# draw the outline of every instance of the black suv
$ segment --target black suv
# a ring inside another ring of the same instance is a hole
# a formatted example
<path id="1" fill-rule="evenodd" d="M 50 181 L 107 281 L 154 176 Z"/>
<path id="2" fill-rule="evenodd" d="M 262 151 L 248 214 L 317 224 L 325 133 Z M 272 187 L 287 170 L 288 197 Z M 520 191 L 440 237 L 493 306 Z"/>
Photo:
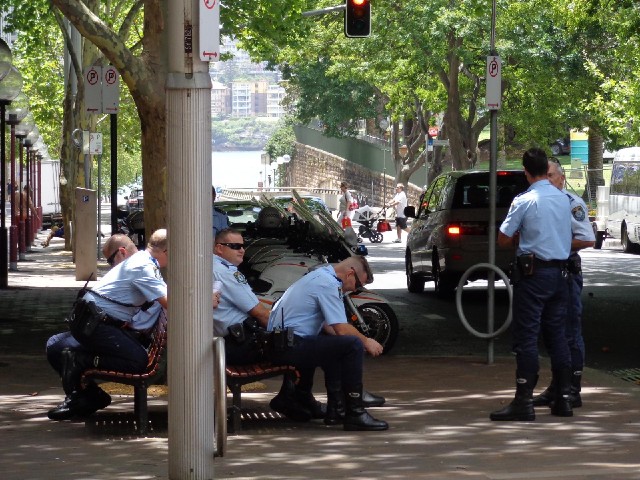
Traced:
<path id="1" fill-rule="evenodd" d="M 405 215 L 414 218 L 407 240 L 405 259 L 407 285 L 409 292 L 418 293 L 424 290 L 425 280 L 434 281 L 436 294 L 445 295 L 452 293 L 465 271 L 475 264 L 488 262 L 489 194 L 489 171 L 454 171 L 437 176 L 420 199 L 420 205 L 417 212 L 413 206 L 405 208 Z M 497 171 L 496 218 L 496 229 L 500 226 L 514 197 L 527 189 L 529 185 L 522 170 Z M 513 249 L 501 249 L 496 244 L 496 265 L 506 272 L 514 255 Z M 487 277 L 487 271 L 479 268 L 469 277 L 470 281 Z"/>
<path id="2" fill-rule="evenodd" d="M 127 199 L 127 210 L 129 214 L 138 211 L 144 210 L 144 198 L 142 189 L 132 189 L 128 197 L 124 197 Z"/>

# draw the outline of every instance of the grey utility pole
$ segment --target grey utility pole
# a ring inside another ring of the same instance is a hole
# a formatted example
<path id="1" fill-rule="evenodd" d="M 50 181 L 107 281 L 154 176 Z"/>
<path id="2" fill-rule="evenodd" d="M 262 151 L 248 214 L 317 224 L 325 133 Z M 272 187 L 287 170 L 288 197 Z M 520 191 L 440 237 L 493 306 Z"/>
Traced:
<path id="1" fill-rule="evenodd" d="M 200 60 L 199 21 L 199 8 L 206 8 L 213 3 L 194 0 L 175 0 L 166 3 L 168 8 L 165 44 L 168 49 L 168 74 L 166 86 L 168 170 L 167 174 L 168 212 L 168 289 L 170 325 L 168 329 L 168 342 L 172 351 L 168 357 L 169 406 L 169 479 L 174 480 L 209 480 L 214 478 L 214 410 L 213 406 L 214 374 L 212 298 L 212 208 L 211 185 L 212 178 L 211 155 L 211 82 L 208 71 L 208 62 Z"/>

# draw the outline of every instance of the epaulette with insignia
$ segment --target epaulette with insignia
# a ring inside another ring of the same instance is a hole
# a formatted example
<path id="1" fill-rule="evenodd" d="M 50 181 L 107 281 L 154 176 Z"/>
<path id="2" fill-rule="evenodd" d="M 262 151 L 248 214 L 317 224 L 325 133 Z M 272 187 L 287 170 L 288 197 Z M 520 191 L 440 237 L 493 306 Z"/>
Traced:
<path id="1" fill-rule="evenodd" d="M 578 204 L 578 205 L 572 208 L 571 212 L 573 216 L 577 221 L 582 222 L 586 217 L 586 213 L 582 207 L 582 206 Z"/>
<path id="2" fill-rule="evenodd" d="M 241 272 L 237 271 L 233 273 L 233 275 L 237 282 L 241 284 L 246 284 L 247 282 L 246 278 L 245 277 Z"/>

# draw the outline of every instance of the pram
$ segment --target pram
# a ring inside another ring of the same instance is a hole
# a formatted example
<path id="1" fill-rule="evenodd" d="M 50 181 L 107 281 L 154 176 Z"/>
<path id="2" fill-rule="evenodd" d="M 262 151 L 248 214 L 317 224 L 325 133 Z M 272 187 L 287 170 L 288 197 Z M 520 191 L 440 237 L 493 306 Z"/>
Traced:
<path id="1" fill-rule="evenodd" d="M 367 219 L 362 219 L 358 220 L 360 224 L 358 231 L 358 242 L 362 243 L 364 238 L 368 238 L 373 243 L 381 243 L 383 240 L 383 236 L 381 232 L 391 231 L 391 227 L 386 218 L 380 218 L 381 214 L 386 210 L 383 207 L 377 214 L 372 216 Z"/>

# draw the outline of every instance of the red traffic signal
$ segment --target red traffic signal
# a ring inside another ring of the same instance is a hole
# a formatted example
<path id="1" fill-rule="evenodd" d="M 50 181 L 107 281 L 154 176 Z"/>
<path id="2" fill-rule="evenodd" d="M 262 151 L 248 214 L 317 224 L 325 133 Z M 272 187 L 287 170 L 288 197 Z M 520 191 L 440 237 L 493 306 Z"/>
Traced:
<path id="1" fill-rule="evenodd" d="M 370 0 L 346 0 L 345 23 L 345 35 L 348 37 L 369 37 L 371 30 L 371 7 Z"/>

